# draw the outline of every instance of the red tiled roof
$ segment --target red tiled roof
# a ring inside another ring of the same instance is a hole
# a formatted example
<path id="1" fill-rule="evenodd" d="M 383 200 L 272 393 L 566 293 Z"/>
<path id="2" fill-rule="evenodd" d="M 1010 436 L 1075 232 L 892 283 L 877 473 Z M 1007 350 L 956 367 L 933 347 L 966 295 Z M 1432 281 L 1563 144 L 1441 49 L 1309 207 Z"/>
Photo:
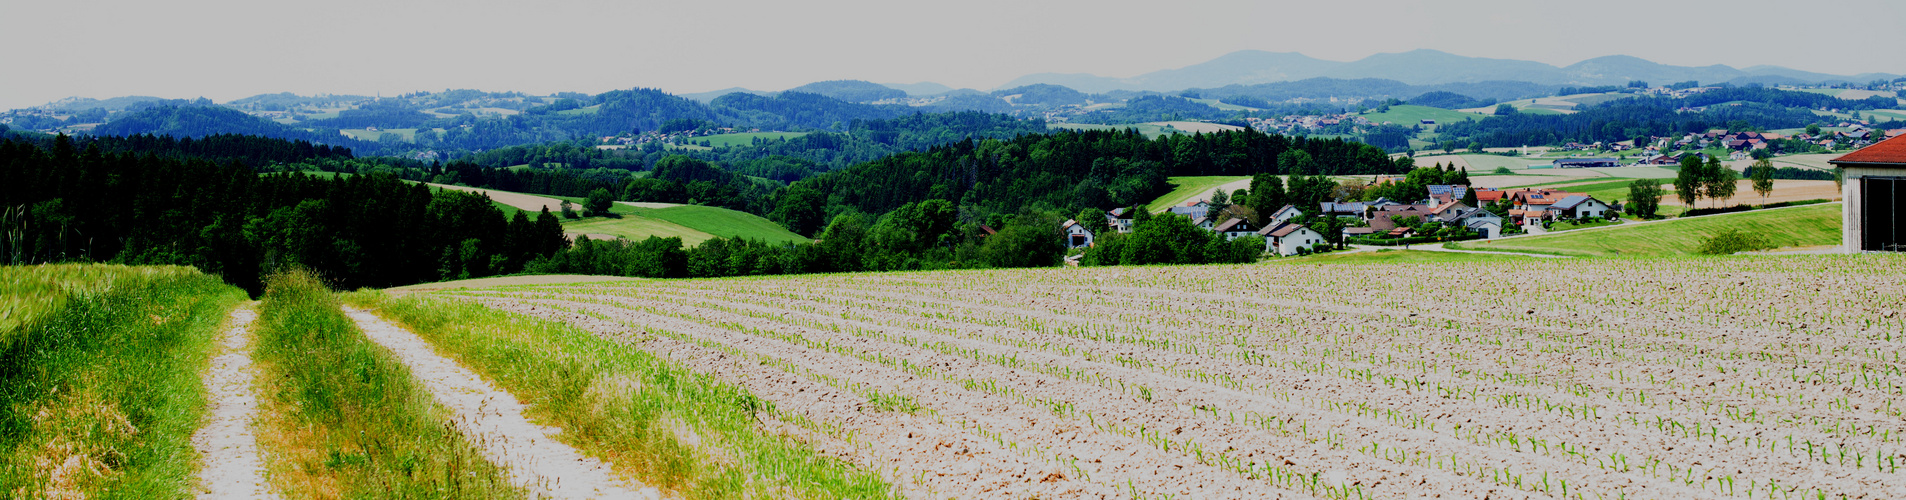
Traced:
<path id="1" fill-rule="evenodd" d="M 1906 136 L 1901 136 L 1888 139 L 1829 161 L 1835 164 L 1845 163 L 1866 164 L 1870 163 L 1906 165 Z"/>

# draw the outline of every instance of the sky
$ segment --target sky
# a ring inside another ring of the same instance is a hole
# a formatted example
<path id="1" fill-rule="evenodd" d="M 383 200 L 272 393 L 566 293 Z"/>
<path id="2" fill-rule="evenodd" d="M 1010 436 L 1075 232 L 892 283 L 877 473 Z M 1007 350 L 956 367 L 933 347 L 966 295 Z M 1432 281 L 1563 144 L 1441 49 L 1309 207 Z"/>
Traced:
<path id="1" fill-rule="evenodd" d="M 776 91 L 820 80 L 855 79 L 887 83 L 935 82 L 958 88 L 991 89 L 1028 73 L 1053 72 L 1122 77 L 1196 64 L 1239 49 L 1297 52 L 1323 59 L 1347 61 L 1381 53 L 1430 48 L 1467 56 L 1531 60 L 1562 66 L 1593 57 L 1622 54 L 1674 65 L 1772 65 L 1842 75 L 1872 72 L 1906 74 L 1906 52 L 1897 40 L 1906 22 L 1906 0 L 1719 1 L 1603 0 L 1593 2 L 1533 0 L 1314 0 L 1305 2 L 1182 0 L 1169 2 L 1000 0 L 791 2 L 782 0 L 670 1 L 333 0 L 322 2 L 203 0 L 0 0 L 0 37 L 11 45 L 0 57 L 0 109 L 24 108 L 71 96 L 102 98 L 134 95 L 226 101 L 263 93 L 389 95 L 460 88 L 540 94 L 652 87 L 683 94 L 736 87 Z"/>

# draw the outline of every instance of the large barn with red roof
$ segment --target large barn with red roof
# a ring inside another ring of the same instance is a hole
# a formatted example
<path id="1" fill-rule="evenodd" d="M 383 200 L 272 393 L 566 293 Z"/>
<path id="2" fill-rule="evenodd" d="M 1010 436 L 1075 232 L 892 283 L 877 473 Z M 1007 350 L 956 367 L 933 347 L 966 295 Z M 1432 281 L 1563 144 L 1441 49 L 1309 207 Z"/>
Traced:
<path id="1" fill-rule="evenodd" d="M 1906 135 L 1900 135 L 1829 161 L 1841 168 L 1844 174 L 1843 245 L 1847 252 L 1876 251 L 1906 251 Z"/>

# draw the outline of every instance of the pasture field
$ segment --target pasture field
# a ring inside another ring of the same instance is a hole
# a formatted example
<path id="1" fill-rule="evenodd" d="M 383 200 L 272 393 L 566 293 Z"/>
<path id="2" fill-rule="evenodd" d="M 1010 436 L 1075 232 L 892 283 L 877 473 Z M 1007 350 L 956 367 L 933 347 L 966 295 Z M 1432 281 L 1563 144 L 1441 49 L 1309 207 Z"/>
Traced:
<path id="1" fill-rule="evenodd" d="M 1812 205 L 1640 223 L 1631 222 L 1623 225 L 1496 240 L 1481 240 L 1447 244 L 1448 248 L 1472 250 L 1504 251 L 1587 257 L 1641 256 L 1656 257 L 1693 254 L 1703 239 L 1730 229 L 1767 237 L 1776 247 L 1804 247 L 1840 244 L 1841 240 L 1841 205 L 1837 203 Z"/>
<path id="2" fill-rule="evenodd" d="M 1488 115 L 1424 106 L 1412 105 L 1391 105 L 1388 112 L 1380 113 L 1369 113 L 1362 116 L 1367 119 L 1376 122 L 1392 122 L 1406 127 L 1419 124 L 1421 120 L 1428 119 L 1435 120 L 1439 124 L 1457 121 L 1480 120 Z"/>
<path id="3" fill-rule="evenodd" d="M 1862 114 L 1876 115 L 1886 119 L 1897 120 L 1906 120 L 1906 110 L 1890 109 L 1876 110 L 1863 111 Z"/>
<path id="4" fill-rule="evenodd" d="M 417 129 L 411 128 L 404 129 L 381 129 L 378 131 L 370 131 L 366 129 L 342 129 L 339 131 L 357 140 L 374 141 L 379 140 L 380 136 L 384 134 L 396 134 L 403 142 L 414 142 Z"/>
<path id="5" fill-rule="evenodd" d="M 753 214 L 723 208 L 692 205 L 682 205 L 654 208 L 643 207 L 619 203 L 618 207 L 627 207 L 633 217 L 662 221 L 707 234 L 728 238 L 742 238 L 773 243 L 786 243 L 805 242 L 809 239 L 789 231 L 777 223 Z"/>
<path id="6" fill-rule="evenodd" d="M 672 237 L 681 237 L 685 246 L 693 246 L 715 237 L 715 235 L 668 221 L 646 217 L 624 215 L 620 218 L 594 217 L 564 221 L 564 233 L 572 235 L 607 235 L 635 241 L 643 240 L 652 236 L 665 238 Z"/>
<path id="7" fill-rule="evenodd" d="M 1221 102 L 1217 99 L 1189 99 L 1192 101 L 1207 105 L 1221 110 L 1230 111 L 1256 111 L 1261 109 L 1256 108 L 1231 104 Z"/>
<path id="8" fill-rule="evenodd" d="M 192 495 L 199 456 L 190 442 L 204 415 L 207 398 L 199 373 L 208 367 L 216 333 L 228 312 L 246 297 L 243 291 L 189 267 L 68 264 L 0 267 L 0 496 L 11 498 L 178 498 Z"/>
<path id="9" fill-rule="evenodd" d="M 1209 197 L 1213 190 L 1225 185 L 1241 182 L 1245 184 L 1242 188 L 1248 188 L 1250 176 L 1184 176 L 1167 178 L 1168 182 L 1174 186 L 1173 190 L 1153 201 L 1146 208 L 1153 212 L 1162 212 L 1172 207 L 1191 201 L 1205 199 Z"/>
<path id="10" fill-rule="evenodd" d="M 1387 265 L 1382 272 L 1341 264 L 1128 267 L 850 274 L 703 280 L 642 280 L 436 292 L 432 295 L 565 323 L 610 342 L 570 333 L 496 335 L 498 348 L 440 337 L 447 349 L 498 349 L 494 363 L 576 363 L 651 352 L 760 399 L 744 411 L 813 449 L 887 478 L 909 498 L 1788 498 L 1906 498 L 1902 355 L 1902 254 L 1638 259 L 1525 259 Z M 729 453 L 721 464 L 750 464 L 745 445 L 689 424 L 660 436 L 699 438 L 695 453 Z M 508 324 L 449 312 L 421 303 L 411 308 L 444 317 L 443 324 Z M 523 387 L 581 382 L 496 368 L 497 378 L 520 376 Z M 666 398 L 671 391 L 631 379 L 625 386 Z M 751 478 L 778 482 L 777 471 L 735 467 Z M 1435 300 L 1424 300 L 1422 283 L 1439 284 Z"/>
<path id="11" fill-rule="evenodd" d="M 744 133 L 722 134 L 693 138 L 692 141 L 709 141 L 713 147 L 736 146 L 747 146 L 752 145 L 754 139 L 773 140 L 784 140 L 803 136 L 809 134 L 806 132 L 756 132 L 752 133 Z"/>

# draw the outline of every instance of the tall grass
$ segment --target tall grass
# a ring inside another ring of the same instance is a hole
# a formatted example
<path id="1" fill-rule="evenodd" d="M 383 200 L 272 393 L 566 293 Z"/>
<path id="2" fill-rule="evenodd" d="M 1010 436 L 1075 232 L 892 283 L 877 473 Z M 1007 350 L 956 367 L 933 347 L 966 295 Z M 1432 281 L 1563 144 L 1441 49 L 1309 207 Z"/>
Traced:
<path id="1" fill-rule="evenodd" d="M 561 324 L 497 311 L 476 304 L 411 295 L 396 298 L 374 290 L 345 294 L 345 301 L 372 308 L 405 325 L 454 358 L 530 404 L 532 417 L 564 429 L 558 438 L 604 460 L 640 481 L 687 498 L 897 498 L 898 491 L 877 475 L 818 453 L 804 444 L 765 431 L 758 426 L 757 413 L 772 411 L 770 404 L 733 385 L 691 371 L 671 361 Z"/>
<path id="2" fill-rule="evenodd" d="M 369 340 L 340 309 L 338 300 L 317 277 L 296 271 L 269 276 L 257 326 L 259 379 L 266 382 L 259 440 L 271 458 L 267 466 L 280 492 L 291 498 L 423 497 L 428 498 L 518 498 L 527 493 L 511 485 L 502 470 L 486 460 L 451 423 L 449 411 L 436 404 L 423 387 L 394 355 Z"/>
<path id="3" fill-rule="evenodd" d="M 191 495 L 197 458 L 190 440 L 204 414 L 205 396 L 200 377 L 225 314 L 246 296 L 242 291 L 189 267 L 139 267 L 79 264 L 0 267 L 0 498 L 173 498 Z"/>

